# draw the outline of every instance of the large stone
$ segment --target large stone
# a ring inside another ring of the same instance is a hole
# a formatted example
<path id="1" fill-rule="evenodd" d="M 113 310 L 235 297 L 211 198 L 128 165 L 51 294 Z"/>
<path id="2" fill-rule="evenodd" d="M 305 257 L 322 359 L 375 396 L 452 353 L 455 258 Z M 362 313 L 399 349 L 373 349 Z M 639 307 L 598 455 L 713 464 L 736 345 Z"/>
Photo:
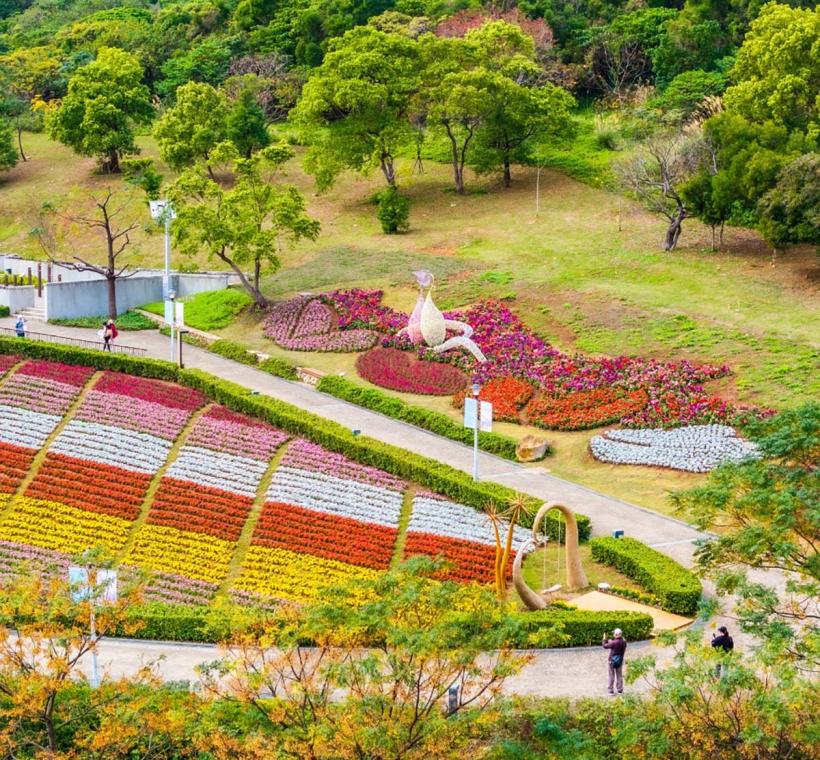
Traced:
<path id="1" fill-rule="evenodd" d="M 541 460 L 545 455 L 549 444 L 546 439 L 533 435 L 526 435 L 518 444 L 516 450 L 516 454 L 519 461 L 526 462 L 531 462 Z"/>

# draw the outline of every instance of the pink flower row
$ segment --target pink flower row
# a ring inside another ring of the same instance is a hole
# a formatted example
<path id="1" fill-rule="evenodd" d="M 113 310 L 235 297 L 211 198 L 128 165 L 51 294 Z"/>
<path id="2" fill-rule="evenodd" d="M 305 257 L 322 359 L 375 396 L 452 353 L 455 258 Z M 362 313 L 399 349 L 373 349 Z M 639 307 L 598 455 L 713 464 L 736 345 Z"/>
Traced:
<path id="1" fill-rule="evenodd" d="M 274 453 L 290 436 L 280 430 L 267 426 L 253 425 L 230 419 L 219 419 L 205 414 L 195 424 L 187 440 L 188 445 L 206 448 L 218 452 L 223 452 L 267 462 Z"/>
<path id="2" fill-rule="evenodd" d="M 22 375 L 17 371 L 0 389 L 0 403 L 41 413 L 62 416 L 69 408 L 82 390 L 79 386 L 58 382 L 38 375 Z"/>
<path id="3" fill-rule="evenodd" d="M 81 420 L 120 427 L 140 432 L 148 433 L 169 440 L 175 440 L 185 425 L 191 414 L 188 410 L 113 393 L 93 390 L 86 396 L 75 417 Z"/>

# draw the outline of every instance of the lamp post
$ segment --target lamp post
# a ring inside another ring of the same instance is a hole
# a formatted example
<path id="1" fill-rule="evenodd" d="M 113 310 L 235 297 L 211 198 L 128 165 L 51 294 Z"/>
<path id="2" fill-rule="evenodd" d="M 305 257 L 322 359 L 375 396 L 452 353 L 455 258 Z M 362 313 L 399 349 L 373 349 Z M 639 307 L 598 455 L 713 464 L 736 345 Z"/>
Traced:
<path id="1" fill-rule="evenodd" d="M 171 288 L 170 273 L 170 259 L 171 255 L 170 228 L 171 222 L 176 218 L 176 214 L 170 201 L 166 199 L 149 201 L 149 205 L 151 216 L 155 221 L 164 225 L 164 261 L 163 284 L 163 299 L 166 305 L 166 321 L 168 321 L 168 302 L 171 301 L 170 312 L 171 319 L 169 323 L 171 332 L 170 347 L 170 359 L 174 362 L 174 324 L 175 320 L 174 307 L 174 292 Z"/>
<path id="2" fill-rule="evenodd" d="M 478 453 L 479 449 L 478 445 L 479 437 L 479 404 L 478 399 L 481 387 L 479 383 L 473 383 L 472 388 L 472 392 L 475 403 L 475 408 L 476 414 L 474 428 L 473 467 L 473 480 L 478 483 Z"/>

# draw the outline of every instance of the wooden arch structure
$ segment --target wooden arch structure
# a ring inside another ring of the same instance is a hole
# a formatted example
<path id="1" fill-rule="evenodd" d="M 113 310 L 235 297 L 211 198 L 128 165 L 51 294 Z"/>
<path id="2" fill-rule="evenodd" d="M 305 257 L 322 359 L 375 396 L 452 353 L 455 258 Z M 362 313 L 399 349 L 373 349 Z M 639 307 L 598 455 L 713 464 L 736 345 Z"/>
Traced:
<path id="1" fill-rule="evenodd" d="M 524 556 L 533 549 L 545 543 L 539 532 L 540 527 L 546 515 L 553 509 L 560 511 L 564 518 L 566 531 L 565 540 L 565 557 L 567 580 L 567 585 L 570 590 L 587 587 L 588 581 L 580 560 L 577 522 L 573 511 L 567 507 L 556 502 L 548 502 L 541 507 L 535 517 L 532 528 L 532 538 L 520 547 L 513 564 L 513 584 L 519 596 L 527 608 L 534 610 L 545 609 L 548 603 L 542 596 L 531 589 L 524 580 L 522 570 Z M 559 586 L 551 588 L 550 593 L 559 590 Z"/>

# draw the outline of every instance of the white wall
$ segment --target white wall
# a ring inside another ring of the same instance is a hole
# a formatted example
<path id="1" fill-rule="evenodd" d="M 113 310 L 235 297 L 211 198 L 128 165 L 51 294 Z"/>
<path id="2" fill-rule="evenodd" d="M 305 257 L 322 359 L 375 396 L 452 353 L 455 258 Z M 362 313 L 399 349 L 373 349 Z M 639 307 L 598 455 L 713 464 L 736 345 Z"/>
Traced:
<path id="1" fill-rule="evenodd" d="M 8 306 L 12 314 L 24 308 L 35 306 L 36 287 L 32 286 L 17 286 L 15 287 L 0 287 L 0 305 Z"/>

